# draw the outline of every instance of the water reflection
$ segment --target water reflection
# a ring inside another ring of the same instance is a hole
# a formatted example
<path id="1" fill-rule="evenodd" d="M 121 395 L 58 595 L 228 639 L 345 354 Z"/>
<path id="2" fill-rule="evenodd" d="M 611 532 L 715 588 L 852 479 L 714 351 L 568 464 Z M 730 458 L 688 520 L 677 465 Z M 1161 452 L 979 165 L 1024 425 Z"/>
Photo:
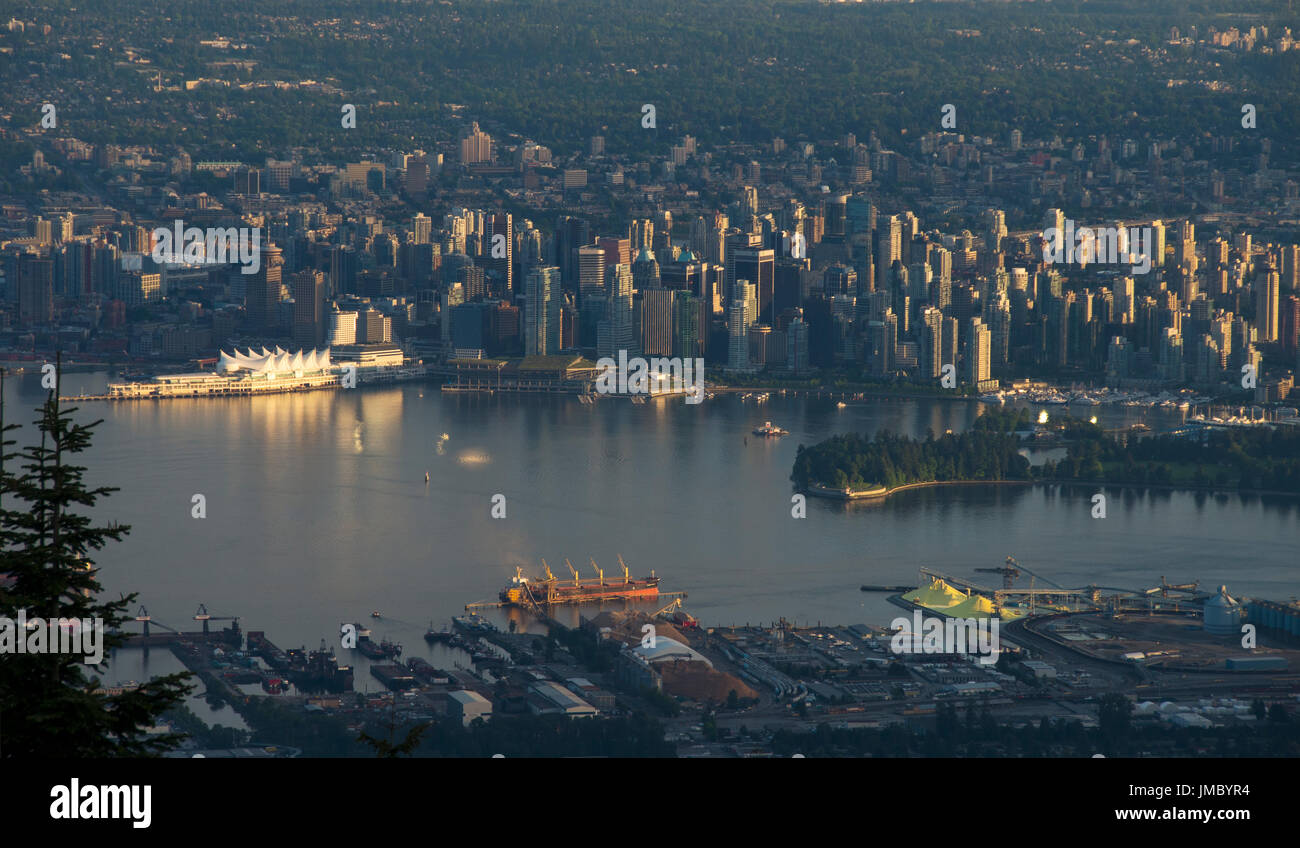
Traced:
<path id="1" fill-rule="evenodd" d="M 493 599 L 519 565 L 534 574 L 543 555 L 551 563 L 594 557 L 609 571 L 620 553 L 637 574 L 656 570 L 666 590 L 688 591 L 687 608 L 708 623 L 793 620 L 886 623 L 893 614 L 886 601 L 857 591 L 862 583 L 908 583 L 921 565 L 973 577 L 972 568 L 999 564 L 1008 553 L 1061 585 L 1147 585 L 1162 573 L 1181 582 L 1228 583 L 1235 593 L 1285 599 L 1296 593 L 1294 546 L 1300 519 L 1295 498 L 1090 485 L 936 487 L 899 493 L 882 502 L 839 503 L 810 498 L 806 519 L 792 518 L 790 473 L 797 448 L 837 433 L 887 429 L 916 436 L 966 428 L 985 410 L 977 403 L 918 399 L 872 400 L 837 408 L 834 401 L 774 396 L 764 405 L 724 395 L 695 406 L 673 400 L 637 405 L 619 399 L 584 405 L 571 398 L 440 393 L 434 386 L 411 385 L 227 400 L 84 404 L 83 415 L 105 417 L 87 461 L 89 483 L 122 487 L 102 504 L 102 518 L 132 524 L 130 536 L 96 556 L 109 593 L 137 591 L 159 621 L 185 621 L 200 601 L 235 615 L 282 646 L 337 641 L 338 622 L 360 620 L 374 608 L 394 617 L 389 635 L 417 655 L 428 620 L 446 622 L 469 602 Z M 34 408 L 42 397 L 38 372 L 6 383 L 13 410 Z M 748 436 L 765 419 L 792 431 L 776 440 Z M 1100 490 L 1110 499 L 1106 520 L 1091 518 L 1091 496 Z M 492 519 L 489 499 L 497 492 L 508 497 L 507 519 Z M 207 497 L 207 519 L 189 517 L 194 493 Z M 1107 427 L 1132 415 L 1122 409 L 1097 413 Z M 436 448 L 443 433 L 453 436 L 441 455 Z M 595 610 L 571 608 L 571 620 Z M 505 611 L 489 611 L 505 627 Z M 370 677 L 358 663 L 357 681 Z"/>

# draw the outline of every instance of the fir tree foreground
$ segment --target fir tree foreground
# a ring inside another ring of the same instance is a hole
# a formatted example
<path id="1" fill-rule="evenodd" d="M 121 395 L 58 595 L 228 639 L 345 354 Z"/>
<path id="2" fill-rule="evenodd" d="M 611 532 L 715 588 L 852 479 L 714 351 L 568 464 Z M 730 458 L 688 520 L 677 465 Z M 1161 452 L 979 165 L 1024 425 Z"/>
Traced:
<path id="1" fill-rule="evenodd" d="M 91 431 L 100 421 L 80 425 L 72 420 L 77 407 L 61 408 L 59 393 L 59 369 L 36 422 L 39 442 L 15 453 L 10 433 L 21 426 L 5 422 L 2 370 L 0 374 L 0 577 L 0 615 L 16 621 L 21 609 L 30 618 L 100 619 L 104 626 L 104 657 L 127 640 L 119 627 L 131 617 L 125 612 L 137 596 L 133 593 L 114 601 L 99 601 L 100 585 L 92 554 L 127 535 L 128 525 L 96 525 L 90 514 L 97 501 L 117 490 L 111 487 L 88 488 L 82 479 L 86 468 L 71 463 L 91 446 Z M 178 745 L 181 735 L 148 733 L 165 711 L 180 703 L 193 688 L 186 673 L 162 676 L 120 694 L 107 694 L 98 676 L 105 666 L 84 666 L 84 656 L 64 653 L 23 654 L 0 653 L 0 758 L 61 758 L 155 756 Z"/>

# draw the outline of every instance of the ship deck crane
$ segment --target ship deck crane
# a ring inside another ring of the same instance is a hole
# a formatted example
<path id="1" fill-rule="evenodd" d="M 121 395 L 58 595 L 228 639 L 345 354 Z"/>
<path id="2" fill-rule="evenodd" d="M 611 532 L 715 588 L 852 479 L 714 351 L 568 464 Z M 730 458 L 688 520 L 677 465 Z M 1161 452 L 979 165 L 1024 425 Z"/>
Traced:
<path id="1" fill-rule="evenodd" d="M 603 575 L 603 571 L 597 564 L 593 558 L 589 558 L 590 561 L 593 568 L 596 572 L 601 586 L 605 586 Z"/>

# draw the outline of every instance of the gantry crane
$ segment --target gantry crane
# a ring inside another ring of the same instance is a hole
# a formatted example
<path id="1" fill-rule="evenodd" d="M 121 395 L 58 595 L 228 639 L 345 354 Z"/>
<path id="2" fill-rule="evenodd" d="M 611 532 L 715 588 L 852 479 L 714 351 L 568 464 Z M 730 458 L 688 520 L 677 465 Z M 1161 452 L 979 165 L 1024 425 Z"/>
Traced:
<path id="1" fill-rule="evenodd" d="M 143 623 L 143 635 L 147 638 L 150 634 L 150 627 L 151 623 L 173 633 L 179 632 L 174 629 L 160 622 L 154 622 L 146 609 L 142 604 L 139 609 L 137 614 L 133 620 Z"/>
<path id="2" fill-rule="evenodd" d="M 202 624 L 202 633 L 206 640 L 209 634 L 209 620 L 229 620 L 237 623 L 239 620 L 239 616 L 213 616 L 209 614 L 205 605 L 201 603 L 196 613 L 193 617 L 195 621 L 200 621 Z"/>

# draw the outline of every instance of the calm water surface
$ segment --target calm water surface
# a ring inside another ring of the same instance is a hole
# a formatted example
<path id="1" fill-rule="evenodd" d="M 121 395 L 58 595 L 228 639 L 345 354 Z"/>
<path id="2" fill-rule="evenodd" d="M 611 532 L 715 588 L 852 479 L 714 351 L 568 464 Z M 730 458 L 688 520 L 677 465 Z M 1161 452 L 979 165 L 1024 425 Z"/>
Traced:
<path id="1" fill-rule="evenodd" d="M 431 619 L 443 624 L 470 602 L 492 599 L 518 566 L 533 574 L 543 557 L 562 578 L 566 556 L 589 577 L 592 557 L 612 575 L 620 553 L 636 576 L 655 571 L 666 589 L 688 592 L 687 608 L 709 625 L 756 622 L 887 623 L 897 609 L 858 588 L 862 583 L 915 583 L 919 566 L 993 582 L 998 576 L 973 573 L 1013 555 L 1038 574 L 1069 588 L 1089 584 L 1138 589 L 1169 581 L 1227 585 L 1233 593 L 1286 600 L 1299 592 L 1300 500 L 1113 490 L 1105 520 L 1091 519 L 1091 490 L 1038 487 L 958 487 L 900 493 L 883 503 L 847 505 L 809 499 L 807 519 L 792 519 L 789 475 L 797 447 L 839 432 L 888 429 L 913 435 L 964 429 L 985 409 L 980 403 L 937 400 L 874 400 L 838 409 L 832 401 L 774 396 L 766 405 L 725 396 L 692 407 L 679 400 L 638 405 L 614 399 L 587 406 L 567 397 L 443 395 L 432 385 L 405 386 L 242 399 L 83 404 L 81 415 L 105 418 L 86 461 L 91 482 L 122 489 L 102 504 L 101 516 L 132 525 L 130 536 L 98 557 L 108 592 L 137 592 L 155 620 L 189 630 L 199 602 L 214 615 L 238 615 L 245 630 L 263 630 L 282 648 L 337 640 L 339 622 L 360 621 L 407 646 L 406 654 L 453 660 L 419 638 Z M 169 651 L 132 651 L 120 656 L 108 678 L 129 679 L 174 669 Z M 9 380 L 7 409 L 13 416 L 40 403 L 38 372 Z M 1112 427 L 1143 419 L 1143 410 L 1104 407 L 1073 411 Z M 65 393 L 100 390 L 103 374 L 68 374 Z M 778 440 L 754 437 L 749 432 L 769 419 L 791 432 Z M 506 518 L 491 518 L 491 498 L 506 496 Z M 206 519 L 190 517 L 195 494 L 206 497 Z M 359 664 L 358 688 L 378 688 Z M 1170 420 L 1146 411 L 1153 428 Z"/>

